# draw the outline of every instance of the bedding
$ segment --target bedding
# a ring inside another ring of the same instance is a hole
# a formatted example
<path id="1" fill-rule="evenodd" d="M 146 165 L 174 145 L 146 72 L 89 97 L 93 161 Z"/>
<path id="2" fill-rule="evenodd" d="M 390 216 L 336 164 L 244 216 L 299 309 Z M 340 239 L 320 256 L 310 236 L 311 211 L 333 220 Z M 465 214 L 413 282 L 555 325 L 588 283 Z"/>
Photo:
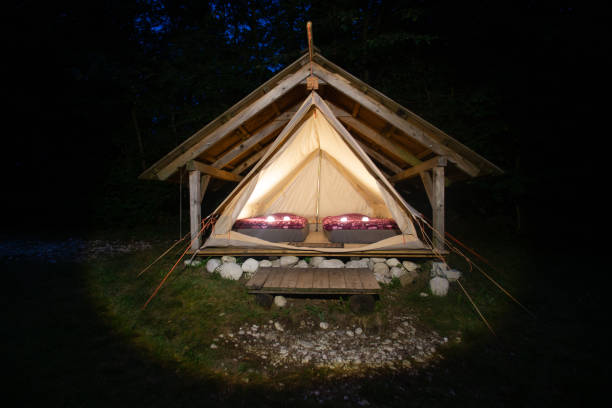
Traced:
<path id="1" fill-rule="evenodd" d="M 232 229 L 243 234 L 266 240 L 272 242 L 301 242 L 305 240 L 309 232 L 309 225 L 306 218 L 290 213 L 275 213 L 273 214 L 236 220 Z"/>
<path id="2" fill-rule="evenodd" d="M 325 217 L 322 222 L 323 226 L 323 231 L 330 242 L 355 243 L 372 243 L 397 235 L 401 233 L 395 221 L 389 218 L 379 218 L 369 217 L 362 214 L 356 214 L 352 213 Z"/>

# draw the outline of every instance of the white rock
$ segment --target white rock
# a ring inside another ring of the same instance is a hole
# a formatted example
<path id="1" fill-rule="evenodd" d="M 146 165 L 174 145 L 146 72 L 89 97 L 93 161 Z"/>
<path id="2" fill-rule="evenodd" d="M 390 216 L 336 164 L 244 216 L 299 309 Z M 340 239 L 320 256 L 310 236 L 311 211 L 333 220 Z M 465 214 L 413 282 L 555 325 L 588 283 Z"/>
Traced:
<path id="1" fill-rule="evenodd" d="M 418 269 L 418 264 L 415 263 L 410 261 L 403 261 L 402 264 L 404 268 L 408 271 L 416 271 L 417 267 Z"/>
<path id="2" fill-rule="evenodd" d="M 258 270 L 259 265 L 258 261 L 252 258 L 250 258 L 243 262 L 242 267 L 243 272 L 250 275 L 254 273 Z"/>
<path id="3" fill-rule="evenodd" d="M 305 260 L 301 260 L 293 267 L 298 268 L 308 268 L 310 266 Z"/>
<path id="4" fill-rule="evenodd" d="M 272 266 L 272 262 L 268 260 L 263 260 L 259 262 L 259 267 L 270 267 Z"/>
<path id="5" fill-rule="evenodd" d="M 221 264 L 221 260 L 218 258 L 212 258 L 210 259 L 209 259 L 206 265 L 206 269 L 209 273 L 213 273 Z"/>
<path id="6" fill-rule="evenodd" d="M 428 293 L 422 292 L 419 294 L 421 297 L 427 297 L 430 295 L 426 294 Z"/>
<path id="7" fill-rule="evenodd" d="M 391 275 L 389 272 L 389 267 L 386 263 L 382 262 L 380 263 L 374 264 L 374 277 L 378 282 L 387 284 L 391 282 Z"/>
<path id="8" fill-rule="evenodd" d="M 287 302 L 286 298 L 283 296 L 275 296 L 274 299 L 274 304 L 279 307 L 282 307 L 286 306 Z"/>
<path id="9" fill-rule="evenodd" d="M 343 268 L 344 264 L 341 260 L 337 259 L 331 259 L 327 260 L 324 260 L 319 263 L 318 268 Z"/>
<path id="10" fill-rule="evenodd" d="M 430 276 L 432 278 L 437 276 L 442 277 L 446 277 L 445 273 L 449 268 L 447 264 L 443 262 L 433 262 L 432 265 Z"/>
<path id="11" fill-rule="evenodd" d="M 210 345 L 210 348 L 213 349 L 217 349 L 218 347 L 217 345 L 213 343 L 213 344 Z"/>
<path id="12" fill-rule="evenodd" d="M 359 327 L 358 326 L 355 330 L 355 334 L 357 335 L 361 335 L 363 332 L 363 330 Z"/>
<path id="13" fill-rule="evenodd" d="M 275 321 L 274 326 L 276 329 L 276 330 L 280 331 L 284 331 L 284 329 L 282 325 L 278 322 L 276 322 Z"/>
<path id="14" fill-rule="evenodd" d="M 224 263 L 236 263 L 236 258 L 233 256 L 224 256 L 221 258 L 221 262 Z"/>
<path id="15" fill-rule="evenodd" d="M 386 258 L 370 258 L 370 260 L 374 263 L 382 263 L 386 262 Z"/>
<path id="16" fill-rule="evenodd" d="M 394 267 L 399 265 L 400 263 L 400 261 L 396 258 L 391 258 L 386 260 L 386 264 L 390 267 Z"/>
<path id="17" fill-rule="evenodd" d="M 387 263 L 376 263 L 373 270 L 375 275 L 377 274 L 383 276 L 389 277 L 390 279 L 389 268 L 386 264 Z"/>
<path id="18" fill-rule="evenodd" d="M 354 335 L 353 331 L 349 330 L 347 330 L 346 333 L 347 336 L 351 337 L 355 336 Z"/>
<path id="19" fill-rule="evenodd" d="M 449 284 L 448 280 L 442 277 L 437 276 L 437 277 L 432 278 L 430 281 L 430 287 L 432 294 L 436 295 L 437 296 L 444 296 L 448 293 Z"/>
<path id="20" fill-rule="evenodd" d="M 462 275 L 460 271 L 452 269 L 448 269 L 450 270 L 445 271 L 445 275 L 448 281 L 452 282 L 458 280 Z"/>
<path id="21" fill-rule="evenodd" d="M 325 257 L 323 257 L 315 256 L 310 259 L 310 262 L 311 266 L 316 267 L 324 260 L 325 260 Z"/>
<path id="22" fill-rule="evenodd" d="M 298 257 L 292 256 L 282 256 L 280 259 L 280 266 L 283 267 L 289 267 L 293 266 L 298 263 L 299 259 Z"/>
<path id="23" fill-rule="evenodd" d="M 237 280 L 241 277 L 243 272 L 241 267 L 235 263 L 223 263 L 219 268 L 219 272 L 221 276 L 226 279 Z"/>
<path id="24" fill-rule="evenodd" d="M 280 267 L 280 260 L 278 259 L 271 261 L 271 266 L 274 267 Z"/>
<path id="25" fill-rule="evenodd" d="M 369 260 L 352 260 L 348 262 L 345 265 L 346 268 L 369 268 Z"/>
<path id="26" fill-rule="evenodd" d="M 320 326 L 321 329 L 327 330 L 329 328 L 329 324 L 326 322 L 320 322 L 319 326 Z"/>
<path id="27" fill-rule="evenodd" d="M 395 266 L 393 266 L 390 270 L 391 277 L 394 278 L 399 278 L 405 274 L 407 273 L 407 271 L 401 267 Z"/>

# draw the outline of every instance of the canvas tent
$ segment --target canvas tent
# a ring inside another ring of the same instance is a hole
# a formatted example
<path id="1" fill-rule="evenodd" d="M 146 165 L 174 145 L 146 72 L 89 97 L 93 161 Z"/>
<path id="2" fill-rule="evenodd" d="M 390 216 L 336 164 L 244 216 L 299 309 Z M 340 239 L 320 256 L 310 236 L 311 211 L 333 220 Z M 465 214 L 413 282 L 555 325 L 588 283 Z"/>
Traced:
<path id="1" fill-rule="evenodd" d="M 262 211 L 270 211 L 290 205 L 292 196 L 295 211 L 307 215 L 312 222 L 314 203 L 319 202 L 319 220 L 333 204 L 339 212 L 350 209 L 366 209 L 374 214 L 391 214 L 401 225 L 402 237 L 409 237 L 420 216 L 395 191 L 393 184 L 398 183 L 424 189 L 431 204 L 434 229 L 444 236 L 444 197 L 446 184 L 472 177 L 502 173 L 498 167 L 430 123 L 315 52 L 311 59 L 308 52 L 275 75 L 225 112 L 195 133 L 141 174 L 140 179 L 181 182 L 187 179 L 189 184 L 191 233 L 194 238 L 201 228 L 203 198 L 208 191 L 214 191 L 226 183 L 240 183 L 219 207 L 219 215 L 227 216 L 229 207 L 238 212 L 218 221 L 213 235 L 200 254 L 207 255 L 256 253 L 258 247 L 261 254 L 305 254 L 309 251 L 266 246 L 262 243 L 242 241 L 241 247 L 214 246 L 224 244 L 219 236 L 235 217 Z M 395 255 L 399 256 L 426 255 L 432 250 L 407 248 L 397 249 L 372 249 L 345 255 Z M 324 174 L 317 199 L 313 201 L 313 185 L 307 182 L 309 188 L 297 187 L 304 181 L 313 180 L 313 173 L 319 160 Z M 331 189 L 333 179 L 351 200 L 337 200 L 341 190 Z M 350 159 L 338 158 L 337 153 L 329 153 L 335 143 Z M 313 75 L 318 81 L 318 89 L 313 96 L 308 84 Z M 283 154 L 295 154 L 297 158 L 286 163 L 278 158 Z M 319 150 L 318 132 L 327 135 Z M 195 237 L 192 249 L 199 249 L 203 244 Z M 433 242 L 442 249 L 441 238 Z M 409 222 L 402 225 L 402 213 Z M 230 240 L 238 237 L 230 231 Z M 270 169 L 279 167 L 277 174 Z M 381 167 L 373 166 L 372 159 Z"/>
<path id="2" fill-rule="evenodd" d="M 413 221 L 421 215 L 405 202 L 350 134 L 335 117 L 330 109 L 316 92 L 312 92 L 258 163 L 214 213 L 220 213 L 211 235 L 203 247 L 268 247 L 296 249 L 286 244 L 267 241 L 232 231 L 232 226 L 237 219 L 278 212 L 290 212 L 306 217 L 316 230 L 323 217 L 346 213 L 361 213 L 382 218 L 394 218 L 403 234 L 371 244 L 360 246 L 360 250 L 382 249 L 423 248 L 423 243 L 418 239 Z M 339 248 L 326 248 L 319 251 L 342 253 L 354 251 L 355 245 Z"/>

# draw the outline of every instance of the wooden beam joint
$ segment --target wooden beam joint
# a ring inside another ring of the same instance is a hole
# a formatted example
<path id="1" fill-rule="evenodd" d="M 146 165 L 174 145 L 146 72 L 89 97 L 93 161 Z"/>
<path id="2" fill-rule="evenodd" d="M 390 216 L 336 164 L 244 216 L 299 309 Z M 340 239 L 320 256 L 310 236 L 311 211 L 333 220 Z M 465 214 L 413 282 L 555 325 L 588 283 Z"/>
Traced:
<path id="1" fill-rule="evenodd" d="M 211 176 L 211 177 L 220 179 L 228 181 L 238 182 L 242 180 L 241 176 L 234 174 L 194 160 L 192 160 L 187 163 L 186 169 L 189 171 L 193 171 L 196 170 L 200 172 Z"/>
<path id="2" fill-rule="evenodd" d="M 436 156 L 436 157 L 409 168 L 401 172 L 396 174 L 390 178 L 390 181 L 396 182 L 402 180 L 419 175 L 421 173 L 436 167 L 445 167 L 447 164 L 447 160 L 445 156 Z"/>

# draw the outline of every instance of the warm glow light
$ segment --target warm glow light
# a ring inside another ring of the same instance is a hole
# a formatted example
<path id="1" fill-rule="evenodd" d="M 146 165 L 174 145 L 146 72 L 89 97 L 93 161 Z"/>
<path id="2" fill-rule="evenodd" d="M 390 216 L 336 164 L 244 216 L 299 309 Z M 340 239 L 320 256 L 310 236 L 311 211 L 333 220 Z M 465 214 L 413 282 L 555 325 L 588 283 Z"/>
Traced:
<path id="1" fill-rule="evenodd" d="M 290 217 L 288 216 L 284 216 L 283 219 L 283 221 L 290 221 Z"/>
<path id="2" fill-rule="evenodd" d="M 276 219 L 272 216 L 267 216 L 266 221 L 269 222 L 274 222 L 275 220 Z"/>
<path id="3" fill-rule="evenodd" d="M 366 222 L 369 221 L 369 217 L 365 216 L 363 218 L 362 216 L 362 221 Z"/>
<path id="4" fill-rule="evenodd" d="M 340 221 L 343 222 L 347 222 L 348 218 L 347 220 L 347 217 L 341 217 Z"/>

